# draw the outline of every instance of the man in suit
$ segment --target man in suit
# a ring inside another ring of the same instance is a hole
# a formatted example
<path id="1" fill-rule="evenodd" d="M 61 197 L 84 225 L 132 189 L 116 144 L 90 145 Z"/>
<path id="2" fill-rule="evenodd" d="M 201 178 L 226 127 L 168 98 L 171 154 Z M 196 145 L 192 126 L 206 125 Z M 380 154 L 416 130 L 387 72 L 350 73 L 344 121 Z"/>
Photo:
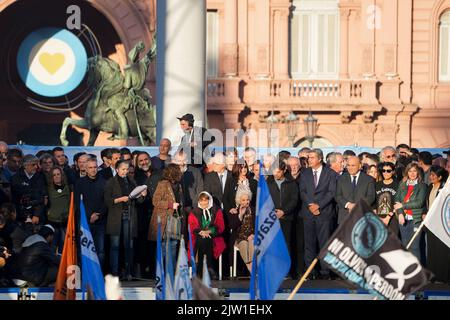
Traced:
<path id="1" fill-rule="evenodd" d="M 116 148 L 111 148 L 107 151 L 106 155 L 106 159 L 107 158 L 110 164 L 110 166 L 104 169 L 99 172 L 99 175 L 107 181 L 108 180 L 116 175 L 115 164 L 120 160 L 121 156 L 120 150 Z"/>
<path id="2" fill-rule="evenodd" d="M 180 126 L 184 133 L 184 135 L 182 138 L 177 152 L 181 150 L 188 154 L 189 164 L 193 165 L 197 167 L 201 167 L 204 162 L 203 155 L 206 154 L 209 156 L 209 152 L 204 152 L 208 145 L 215 141 L 215 137 L 207 134 L 206 128 L 194 126 L 194 116 L 191 114 L 186 114 L 181 117 L 176 117 L 180 122 Z"/>
<path id="3" fill-rule="evenodd" d="M 297 212 L 298 208 L 297 208 L 299 193 L 298 185 L 292 177 L 287 171 L 287 163 L 281 159 L 275 160 L 273 174 L 267 178 L 267 183 L 275 208 L 275 213 L 280 222 L 280 225 L 284 235 L 287 247 L 291 257 L 292 262 L 291 243 L 292 231 L 294 216 Z"/>
<path id="4" fill-rule="evenodd" d="M 303 170 L 300 179 L 300 195 L 302 203 L 301 216 L 303 218 L 305 239 L 305 267 L 308 268 L 317 256 L 321 248 L 325 245 L 333 230 L 333 217 L 335 212 L 334 203 L 334 199 L 336 187 L 336 173 L 323 165 L 323 152 L 319 149 L 313 149 L 308 152 L 308 168 Z M 322 263 L 321 274 L 324 279 L 330 279 L 329 270 Z M 311 278 L 316 278 L 315 272 L 311 276 Z M 319 243 L 319 251 L 316 247 L 317 242 Z"/>
<path id="5" fill-rule="evenodd" d="M 187 222 L 189 213 L 198 205 L 198 196 L 204 189 L 203 177 L 201 171 L 197 168 L 193 166 L 187 164 L 187 154 L 181 151 L 175 154 L 172 159 L 172 163 L 177 164 L 180 168 L 182 175 L 181 184 L 183 192 L 183 208 L 185 216 L 184 222 Z M 188 239 L 188 233 L 187 224 L 182 228 L 186 239 Z"/>
<path id="6" fill-rule="evenodd" d="M 338 180 L 336 190 L 336 201 L 339 207 L 338 218 L 338 225 L 342 222 L 359 200 L 363 199 L 366 200 L 369 205 L 372 206 L 375 200 L 376 195 L 375 190 L 375 182 L 373 178 L 361 171 L 361 164 L 359 158 L 355 156 L 350 156 L 347 160 L 347 172 L 342 175 Z"/>
<path id="7" fill-rule="evenodd" d="M 213 166 L 213 172 L 210 172 L 204 175 L 204 189 L 212 195 L 214 203 L 218 206 L 223 209 L 223 197 L 226 192 L 232 187 L 232 175 L 230 171 L 226 170 L 225 163 L 225 159 L 223 153 L 218 153 L 212 158 Z"/>

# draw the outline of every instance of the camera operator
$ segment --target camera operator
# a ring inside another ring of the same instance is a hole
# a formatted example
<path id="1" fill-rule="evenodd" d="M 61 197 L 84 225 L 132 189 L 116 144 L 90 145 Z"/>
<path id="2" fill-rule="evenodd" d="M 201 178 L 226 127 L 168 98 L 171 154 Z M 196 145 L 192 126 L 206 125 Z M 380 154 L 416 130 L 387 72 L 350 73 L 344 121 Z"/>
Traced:
<path id="1" fill-rule="evenodd" d="M 30 154 L 23 157 L 23 167 L 19 169 L 18 173 L 13 176 L 11 184 L 12 200 L 16 206 L 19 222 L 24 222 L 29 218 L 31 218 L 33 224 L 36 225 L 45 223 L 45 204 L 47 195 L 47 191 L 45 177 L 41 172 L 37 172 L 38 164 L 38 158 Z"/>

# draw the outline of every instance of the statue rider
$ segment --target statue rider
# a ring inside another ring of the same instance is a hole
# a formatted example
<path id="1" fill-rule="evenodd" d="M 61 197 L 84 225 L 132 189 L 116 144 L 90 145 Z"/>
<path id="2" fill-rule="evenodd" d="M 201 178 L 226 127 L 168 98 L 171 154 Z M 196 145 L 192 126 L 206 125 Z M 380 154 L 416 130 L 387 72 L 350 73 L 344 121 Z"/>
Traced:
<path id="1" fill-rule="evenodd" d="M 128 138 L 128 127 L 125 115 L 126 112 L 131 109 L 141 107 L 139 108 L 150 110 L 150 100 L 151 98 L 149 89 L 144 88 L 149 65 L 156 55 L 156 40 L 154 37 L 152 47 L 146 55 L 139 61 L 140 53 L 144 51 L 145 47 L 144 43 L 141 41 L 130 51 L 128 56 L 130 63 L 124 67 L 124 81 L 123 86 L 128 96 L 129 103 L 124 103 L 113 111 L 115 116 L 119 123 L 119 134 L 115 138 L 120 139 L 124 139 Z"/>

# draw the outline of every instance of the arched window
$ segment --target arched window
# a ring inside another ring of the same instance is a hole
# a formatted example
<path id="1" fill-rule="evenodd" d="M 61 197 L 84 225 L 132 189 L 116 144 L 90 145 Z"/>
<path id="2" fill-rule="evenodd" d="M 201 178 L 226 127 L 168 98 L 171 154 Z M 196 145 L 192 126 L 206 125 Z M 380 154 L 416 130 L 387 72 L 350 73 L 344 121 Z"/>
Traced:
<path id="1" fill-rule="evenodd" d="M 439 36 L 439 81 L 450 82 L 450 10 L 444 13 L 441 17 L 440 21 Z"/>
<path id="2" fill-rule="evenodd" d="M 339 71 L 339 16 L 338 0 L 293 0 L 294 9 L 290 27 L 290 65 L 291 77 L 299 79 L 337 79 Z"/>

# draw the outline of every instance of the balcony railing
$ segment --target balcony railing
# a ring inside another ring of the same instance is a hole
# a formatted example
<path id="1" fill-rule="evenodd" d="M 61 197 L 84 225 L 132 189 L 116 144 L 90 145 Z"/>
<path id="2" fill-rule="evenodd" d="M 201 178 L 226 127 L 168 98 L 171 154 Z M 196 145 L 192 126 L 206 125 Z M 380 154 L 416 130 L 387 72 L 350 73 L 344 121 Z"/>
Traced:
<path id="1" fill-rule="evenodd" d="M 331 107 L 334 105 L 345 105 L 348 109 L 352 106 L 369 105 L 380 105 L 377 96 L 377 80 L 356 80 L 352 79 L 338 80 L 297 80 L 293 79 L 279 80 L 246 80 L 240 88 L 238 79 L 225 79 L 212 79 L 208 80 L 207 88 L 208 108 L 220 109 L 220 106 L 232 104 L 275 105 L 319 105 Z"/>

